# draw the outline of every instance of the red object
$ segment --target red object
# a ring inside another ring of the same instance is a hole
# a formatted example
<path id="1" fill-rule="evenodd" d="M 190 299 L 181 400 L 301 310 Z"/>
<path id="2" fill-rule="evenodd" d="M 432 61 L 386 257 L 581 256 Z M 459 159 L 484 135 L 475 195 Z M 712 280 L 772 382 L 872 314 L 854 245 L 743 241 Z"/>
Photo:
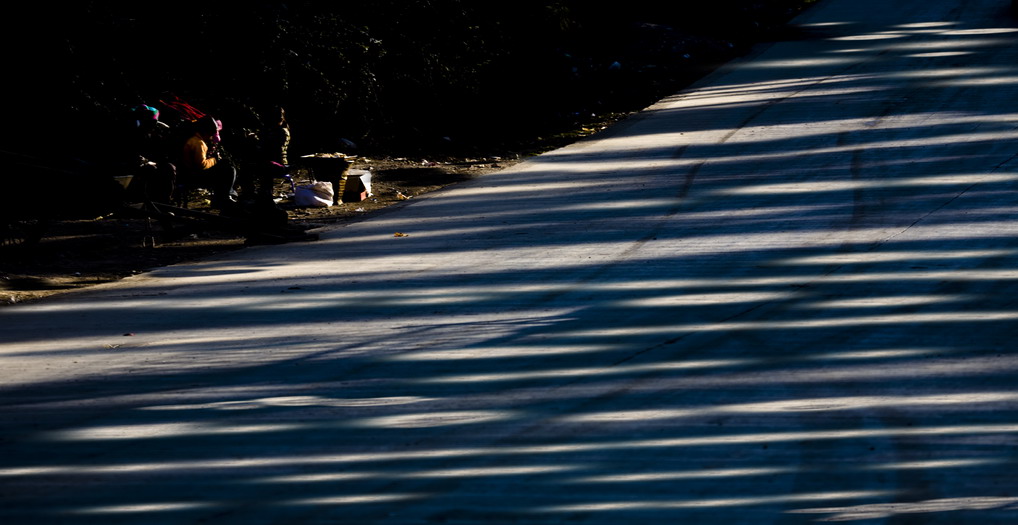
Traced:
<path id="1" fill-rule="evenodd" d="M 203 112 L 174 95 L 171 100 L 160 100 L 159 102 L 163 105 L 177 112 L 184 120 L 195 121 L 207 115 Z"/>

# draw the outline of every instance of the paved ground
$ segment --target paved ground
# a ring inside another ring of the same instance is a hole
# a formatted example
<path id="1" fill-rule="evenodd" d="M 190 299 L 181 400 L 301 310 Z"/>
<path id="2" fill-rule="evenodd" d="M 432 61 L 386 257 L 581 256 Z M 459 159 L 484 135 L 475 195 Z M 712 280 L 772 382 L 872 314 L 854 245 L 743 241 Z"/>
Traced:
<path id="1" fill-rule="evenodd" d="M 607 135 L 421 199 L 402 210 L 323 233 L 320 243 L 249 250 L 202 263 L 172 267 L 85 293 L 0 310 L 0 521 L 7 523 L 623 523 L 760 524 L 829 521 L 942 524 L 1018 523 L 1018 357 L 1013 350 L 1018 321 L 1018 26 L 1003 0 L 825 0 L 799 19 L 800 38 L 774 45 L 661 103 Z"/>

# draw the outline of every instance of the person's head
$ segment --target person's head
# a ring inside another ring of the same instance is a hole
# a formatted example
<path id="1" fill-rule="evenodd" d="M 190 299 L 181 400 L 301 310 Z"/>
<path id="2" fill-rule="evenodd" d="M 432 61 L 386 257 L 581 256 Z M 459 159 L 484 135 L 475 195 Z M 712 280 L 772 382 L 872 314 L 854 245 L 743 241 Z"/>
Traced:
<path id="1" fill-rule="evenodd" d="M 158 120 L 159 115 L 159 111 L 155 108 L 145 105 L 139 105 L 132 109 L 135 120 L 136 127 L 142 127 L 153 124 Z"/>
<path id="2" fill-rule="evenodd" d="M 195 124 L 196 132 L 205 139 L 214 142 L 219 142 L 219 132 L 222 128 L 222 123 L 211 116 L 206 115 L 197 120 Z"/>

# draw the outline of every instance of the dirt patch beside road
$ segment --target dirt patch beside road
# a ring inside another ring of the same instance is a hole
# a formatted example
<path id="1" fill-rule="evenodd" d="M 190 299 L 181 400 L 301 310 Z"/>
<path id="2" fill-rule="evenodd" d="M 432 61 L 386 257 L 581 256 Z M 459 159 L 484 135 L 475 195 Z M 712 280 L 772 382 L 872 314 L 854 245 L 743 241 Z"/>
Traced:
<path id="1" fill-rule="evenodd" d="M 5 251 L 0 258 L 0 305 L 16 304 L 119 279 L 160 267 L 203 258 L 217 253 L 244 248 L 247 244 L 244 235 L 192 226 L 165 231 L 157 221 L 112 214 L 92 219 L 56 221 L 49 225 L 43 238 L 38 244 L 29 248 Z M 368 219 L 374 213 L 452 184 L 505 168 L 519 162 L 519 155 L 511 153 L 504 156 L 443 158 L 357 158 L 351 169 L 369 169 L 372 173 L 372 194 L 365 200 L 345 203 L 326 208 L 298 208 L 288 199 L 281 200 L 278 205 L 286 211 L 289 224 L 308 229 L 354 220 Z M 188 208 L 197 211 L 211 211 L 203 195 L 198 193 L 191 197 Z M 293 174 L 297 185 L 309 182 L 307 173 L 298 169 Z M 289 184 L 281 182 L 275 186 L 276 196 L 290 193 Z"/>

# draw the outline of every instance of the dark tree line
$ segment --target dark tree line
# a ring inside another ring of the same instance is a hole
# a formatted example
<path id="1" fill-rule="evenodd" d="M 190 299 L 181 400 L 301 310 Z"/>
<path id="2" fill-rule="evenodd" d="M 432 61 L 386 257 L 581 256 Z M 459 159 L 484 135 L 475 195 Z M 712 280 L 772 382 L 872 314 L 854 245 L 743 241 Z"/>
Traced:
<path id="1" fill-rule="evenodd" d="M 115 145 L 128 108 L 174 94 L 238 127 L 256 129 L 267 124 L 274 107 L 287 107 L 297 149 L 336 151 L 344 138 L 368 148 L 397 150 L 447 145 L 483 147 L 539 130 L 565 126 L 589 113 L 636 109 L 671 91 L 712 64 L 732 57 L 767 31 L 777 27 L 812 0 L 723 0 L 665 3 L 636 0 L 607 5 L 581 1 L 370 0 L 355 2 L 293 1 L 209 2 L 192 5 L 159 2 L 93 1 L 54 4 L 43 2 L 10 8 L 9 31 L 2 37 L 7 72 L 5 148 L 98 153 Z"/>

